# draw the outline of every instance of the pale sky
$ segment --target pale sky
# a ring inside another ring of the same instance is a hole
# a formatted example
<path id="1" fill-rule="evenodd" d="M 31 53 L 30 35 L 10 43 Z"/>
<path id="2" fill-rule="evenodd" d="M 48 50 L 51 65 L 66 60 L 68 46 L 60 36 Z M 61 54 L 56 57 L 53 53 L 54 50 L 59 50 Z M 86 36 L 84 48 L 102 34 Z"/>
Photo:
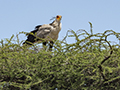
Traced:
<path id="1" fill-rule="evenodd" d="M 62 29 L 60 33 L 59 34 L 59 40 L 62 40 L 66 34 L 67 30 L 73 29 L 72 30 L 76 31 L 80 29 L 84 29 L 89 32 L 90 32 L 89 23 L 87 22 L 91 22 L 93 25 L 93 29 L 94 33 L 102 33 L 106 30 L 113 30 L 116 32 L 120 32 L 120 0 L 0 0 L 0 35 L 0 40 L 6 38 L 10 38 L 13 34 L 15 35 L 22 31 L 27 32 L 29 32 L 33 30 L 36 25 L 48 24 L 53 21 L 50 21 L 51 18 L 57 15 L 62 15 Z M 20 40 L 25 40 L 26 38 L 26 36 L 24 35 L 19 36 Z M 74 40 L 70 38 L 68 39 L 68 43 L 70 43 L 74 42 Z M 110 38 L 111 41 L 116 41 L 116 40 L 112 35 Z"/>

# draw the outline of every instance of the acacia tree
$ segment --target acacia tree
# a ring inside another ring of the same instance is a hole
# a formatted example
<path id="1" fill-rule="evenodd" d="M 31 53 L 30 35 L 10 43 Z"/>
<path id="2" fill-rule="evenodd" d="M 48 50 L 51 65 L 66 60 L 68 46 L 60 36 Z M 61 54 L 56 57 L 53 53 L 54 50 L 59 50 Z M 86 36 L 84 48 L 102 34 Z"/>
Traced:
<path id="1" fill-rule="evenodd" d="M 36 45 L 29 47 L 23 47 L 22 48 L 21 43 L 18 38 L 14 41 L 13 36 L 9 39 L 3 40 L 1 40 L 0 53 L 0 88 L 4 90 L 53 90 L 57 88 L 61 90 L 83 90 L 81 89 L 90 90 L 107 90 L 120 89 L 120 74 L 119 76 L 120 70 L 120 52 L 119 45 L 111 45 L 110 41 L 106 40 L 108 36 L 113 35 L 119 40 L 120 34 L 112 30 L 107 30 L 103 33 L 98 33 L 94 34 L 92 29 L 92 25 L 90 22 L 90 33 L 89 33 L 85 30 L 79 30 L 76 32 L 72 31 L 74 30 L 69 30 L 66 35 L 64 39 L 61 41 L 55 41 L 54 49 L 51 51 L 41 49 L 40 51 L 39 46 L 40 45 Z M 75 43 L 70 44 L 66 43 L 65 39 L 70 37 L 74 37 L 76 41 Z M 83 39 L 80 38 L 82 37 Z"/>

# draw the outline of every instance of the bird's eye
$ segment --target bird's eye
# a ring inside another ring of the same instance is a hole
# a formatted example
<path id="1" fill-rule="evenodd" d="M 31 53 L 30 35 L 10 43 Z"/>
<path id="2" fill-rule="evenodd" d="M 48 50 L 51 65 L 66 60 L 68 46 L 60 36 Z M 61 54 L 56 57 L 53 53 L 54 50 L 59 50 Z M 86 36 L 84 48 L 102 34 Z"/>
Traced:
<path id="1" fill-rule="evenodd" d="M 56 17 L 59 18 L 59 16 Z"/>

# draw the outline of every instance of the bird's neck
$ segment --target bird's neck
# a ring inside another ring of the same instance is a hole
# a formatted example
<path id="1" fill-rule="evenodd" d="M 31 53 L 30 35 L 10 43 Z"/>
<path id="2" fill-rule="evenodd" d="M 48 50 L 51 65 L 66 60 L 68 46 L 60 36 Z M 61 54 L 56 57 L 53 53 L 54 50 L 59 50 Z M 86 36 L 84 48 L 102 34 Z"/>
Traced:
<path id="1" fill-rule="evenodd" d="M 54 20 L 56 21 L 54 21 L 51 23 L 49 24 L 52 25 L 54 27 L 56 27 L 60 25 L 60 21 Z"/>

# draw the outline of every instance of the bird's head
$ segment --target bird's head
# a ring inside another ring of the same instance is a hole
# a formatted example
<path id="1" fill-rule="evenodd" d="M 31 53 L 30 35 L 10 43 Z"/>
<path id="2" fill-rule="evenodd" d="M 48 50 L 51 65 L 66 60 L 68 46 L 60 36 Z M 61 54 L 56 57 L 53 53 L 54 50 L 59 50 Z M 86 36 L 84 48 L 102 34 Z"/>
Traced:
<path id="1" fill-rule="evenodd" d="M 56 18 L 57 21 L 61 21 L 62 17 L 61 15 L 57 15 Z"/>

